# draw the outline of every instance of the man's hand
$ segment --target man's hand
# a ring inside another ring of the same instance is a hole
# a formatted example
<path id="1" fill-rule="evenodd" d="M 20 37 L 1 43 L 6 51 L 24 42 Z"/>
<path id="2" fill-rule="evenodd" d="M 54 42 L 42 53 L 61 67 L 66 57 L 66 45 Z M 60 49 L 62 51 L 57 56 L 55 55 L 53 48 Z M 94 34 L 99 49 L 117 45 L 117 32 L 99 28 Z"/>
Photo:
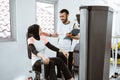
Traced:
<path id="1" fill-rule="evenodd" d="M 72 36 L 72 34 L 68 33 L 67 32 L 66 37 L 67 37 L 71 38 Z"/>

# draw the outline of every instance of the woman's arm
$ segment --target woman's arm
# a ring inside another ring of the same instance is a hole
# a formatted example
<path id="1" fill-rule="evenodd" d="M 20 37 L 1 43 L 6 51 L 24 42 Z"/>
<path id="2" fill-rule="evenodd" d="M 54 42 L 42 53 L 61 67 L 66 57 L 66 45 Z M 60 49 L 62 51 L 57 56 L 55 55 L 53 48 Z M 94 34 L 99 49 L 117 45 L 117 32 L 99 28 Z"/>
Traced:
<path id="1" fill-rule="evenodd" d="M 56 47 L 49 42 L 46 44 L 45 44 L 48 48 L 54 51 L 59 52 L 60 49 Z"/>
<path id="2" fill-rule="evenodd" d="M 38 52 L 33 44 L 29 44 L 28 46 L 30 47 L 28 47 L 31 51 L 31 52 L 43 60 L 44 64 L 49 64 L 49 60 L 50 62 L 49 58 L 43 55 Z"/>
<path id="3" fill-rule="evenodd" d="M 44 64 L 48 64 L 50 60 L 49 59 L 49 58 L 39 53 L 39 51 L 37 51 L 37 50 L 33 43 L 34 43 L 34 39 L 33 41 L 34 38 L 29 38 L 28 41 L 28 47 L 31 52 L 40 58 L 42 58 L 42 59 L 44 63 Z"/>
<path id="4" fill-rule="evenodd" d="M 37 51 L 36 47 L 34 45 L 34 39 L 35 38 L 32 37 L 28 38 L 27 42 L 28 40 L 28 48 L 32 53 L 40 58 L 43 56 L 40 54 L 38 56 L 39 51 Z"/>
<path id="5" fill-rule="evenodd" d="M 60 49 L 51 44 L 46 38 L 45 36 L 40 36 L 40 39 L 44 42 L 45 46 L 46 46 L 50 49 L 54 51 L 59 52 Z"/>
<path id="6" fill-rule="evenodd" d="M 41 36 L 40 39 L 43 40 L 44 44 L 50 49 L 57 52 L 62 53 L 67 57 L 69 56 L 69 53 L 62 50 L 56 47 L 49 42 L 48 41 L 44 36 Z"/>
<path id="7" fill-rule="evenodd" d="M 52 37 L 58 37 L 58 34 L 56 33 L 51 34 L 51 33 L 42 32 L 42 35 Z"/>
<path id="8" fill-rule="evenodd" d="M 38 51 L 37 51 L 34 45 L 35 44 L 28 44 L 28 47 L 31 52 L 36 55 L 40 52 Z M 40 58 L 41 58 L 41 57 L 40 56 Z"/>
<path id="9" fill-rule="evenodd" d="M 42 35 L 46 36 L 50 36 L 50 34 L 45 32 L 42 32 Z"/>
<path id="10" fill-rule="evenodd" d="M 34 39 L 35 38 L 32 37 L 28 38 L 27 42 L 28 40 L 28 48 L 31 52 L 37 56 L 37 53 L 38 55 L 39 51 L 37 51 L 36 47 L 34 45 Z M 42 58 L 41 57 L 40 54 L 38 57 Z"/>

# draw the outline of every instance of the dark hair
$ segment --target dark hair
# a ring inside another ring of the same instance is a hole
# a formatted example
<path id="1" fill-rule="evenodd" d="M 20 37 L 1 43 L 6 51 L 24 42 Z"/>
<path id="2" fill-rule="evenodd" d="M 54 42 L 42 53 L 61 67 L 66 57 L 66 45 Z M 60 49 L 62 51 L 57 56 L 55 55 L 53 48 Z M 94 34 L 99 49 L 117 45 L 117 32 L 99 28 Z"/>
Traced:
<path id="1" fill-rule="evenodd" d="M 40 40 L 39 31 L 39 27 L 40 29 L 39 25 L 35 24 L 32 25 L 28 27 L 27 38 L 31 37 L 32 35 L 36 40 Z"/>
<path id="2" fill-rule="evenodd" d="M 64 13 L 69 14 L 69 11 L 67 9 L 63 9 L 59 12 L 62 13 L 66 12 Z"/>

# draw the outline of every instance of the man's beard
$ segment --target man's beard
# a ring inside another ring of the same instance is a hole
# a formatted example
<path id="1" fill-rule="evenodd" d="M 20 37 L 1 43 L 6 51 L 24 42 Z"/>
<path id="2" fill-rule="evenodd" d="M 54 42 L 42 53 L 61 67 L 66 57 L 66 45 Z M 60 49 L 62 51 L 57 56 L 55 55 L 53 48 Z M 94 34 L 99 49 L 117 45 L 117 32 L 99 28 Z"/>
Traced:
<path id="1" fill-rule="evenodd" d="M 62 20 L 63 24 L 67 24 L 65 23 L 69 20 L 66 18 L 63 22 Z"/>

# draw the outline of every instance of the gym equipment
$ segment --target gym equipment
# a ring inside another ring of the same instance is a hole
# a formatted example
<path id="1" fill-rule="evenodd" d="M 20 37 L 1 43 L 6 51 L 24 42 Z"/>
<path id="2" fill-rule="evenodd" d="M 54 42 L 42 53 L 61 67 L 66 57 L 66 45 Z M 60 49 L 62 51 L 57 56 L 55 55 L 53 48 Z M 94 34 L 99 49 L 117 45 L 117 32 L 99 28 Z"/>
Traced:
<path id="1" fill-rule="evenodd" d="M 79 68 L 80 66 L 79 70 L 80 74 L 79 75 L 79 80 L 109 80 L 109 75 L 110 57 L 110 47 L 112 31 L 112 26 L 113 14 L 113 10 L 107 6 L 81 6 L 80 9 L 80 57 L 79 62 L 80 60 Z"/>
<path id="2" fill-rule="evenodd" d="M 33 69 L 29 71 L 30 75 L 32 73 L 35 71 L 35 77 L 34 80 L 45 80 L 45 75 L 44 68 L 44 64 L 42 60 L 41 59 L 40 65 L 41 63 L 41 72 L 37 71 L 36 72 L 35 69 L 36 68 L 31 68 Z M 33 78 L 34 77 L 30 76 L 26 79 L 29 80 L 33 80 Z"/>
<path id="3" fill-rule="evenodd" d="M 76 44 L 76 45 L 73 52 L 73 61 L 74 59 L 73 69 L 75 72 L 79 72 L 79 55 L 80 47 L 80 43 Z"/>

